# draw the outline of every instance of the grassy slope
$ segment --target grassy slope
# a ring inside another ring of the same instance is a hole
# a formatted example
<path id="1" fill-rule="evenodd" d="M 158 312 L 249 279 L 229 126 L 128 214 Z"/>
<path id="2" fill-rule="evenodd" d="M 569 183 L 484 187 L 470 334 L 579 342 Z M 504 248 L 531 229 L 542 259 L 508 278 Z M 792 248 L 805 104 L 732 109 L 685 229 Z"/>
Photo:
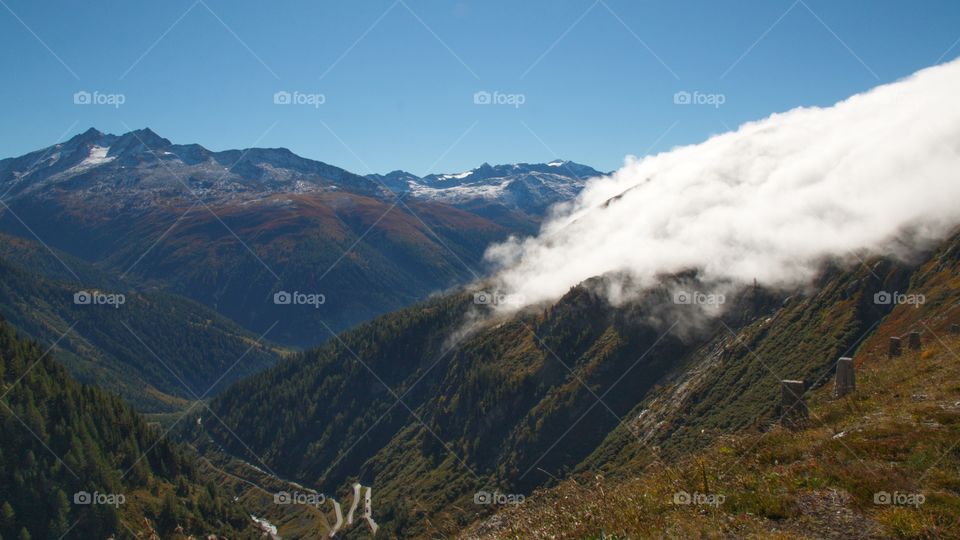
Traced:
<path id="1" fill-rule="evenodd" d="M 716 435 L 767 423 L 776 413 L 780 379 L 800 379 L 824 384 L 837 357 L 847 354 L 873 332 L 889 308 L 872 303 L 874 292 L 889 286 L 906 286 L 906 272 L 902 266 L 881 261 L 876 271 L 863 267 L 844 272 L 834 270 L 826 273 L 814 293 L 790 296 L 777 310 L 739 325 L 725 320 L 714 325 L 714 334 L 688 356 L 678 361 L 675 371 L 640 401 L 620 428 L 611 432 L 589 457 L 577 466 L 576 471 L 598 471 L 614 475 L 635 473 L 655 459 L 668 459 L 702 448 Z"/>
<path id="2" fill-rule="evenodd" d="M 810 392 L 811 416 L 806 428 L 796 432 L 762 423 L 746 434 L 721 436 L 703 450 L 671 461 L 649 464 L 626 475 L 622 469 L 608 476 L 587 470 L 472 528 L 464 537 L 497 538 L 609 538 L 706 537 L 843 538 L 866 537 L 947 538 L 960 536 L 960 340 L 948 332 L 951 323 L 960 322 L 960 277 L 957 271 L 956 238 L 913 274 L 910 291 L 926 294 L 927 302 L 920 307 L 898 306 L 856 351 L 858 390 L 852 396 L 834 400 L 830 382 Z M 892 360 L 886 358 L 887 338 L 913 330 L 922 331 L 926 349 Z M 919 507 L 874 504 L 875 492 L 923 493 L 927 500 Z M 673 504 L 673 495 L 679 491 L 721 494 L 726 498 L 718 507 Z M 871 280 L 884 280 L 883 264 L 872 268 Z"/>
<path id="3" fill-rule="evenodd" d="M 752 536 L 792 538 L 842 537 L 959 537 L 956 525 L 960 519 L 957 443 L 960 439 L 960 362 L 956 355 L 960 341 L 954 338 L 930 346 L 923 354 L 910 354 L 893 361 L 860 354 L 859 392 L 847 399 L 831 400 L 828 387 L 811 395 L 811 427 L 795 433 L 779 427 L 758 434 L 730 437 L 669 467 L 651 466 L 643 477 L 622 481 L 609 481 L 598 475 L 592 482 L 569 480 L 556 487 L 538 493 L 522 505 L 473 530 L 467 537 L 494 538 L 552 537 L 557 538 L 630 537 L 697 537 Z M 723 494 L 726 500 L 717 508 L 678 505 L 671 503 L 677 491 Z M 920 507 L 875 505 L 872 496 L 880 492 L 923 493 L 927 501 Z"/>

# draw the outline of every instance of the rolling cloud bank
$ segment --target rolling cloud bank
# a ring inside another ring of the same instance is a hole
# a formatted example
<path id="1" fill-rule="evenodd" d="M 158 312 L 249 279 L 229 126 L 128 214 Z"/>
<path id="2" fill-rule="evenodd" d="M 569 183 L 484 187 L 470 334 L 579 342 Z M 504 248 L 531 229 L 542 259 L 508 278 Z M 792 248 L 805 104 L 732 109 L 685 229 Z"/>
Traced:
<path id="1" fill-rule="evenodd" d="M 706 141 L 641 159 L 631 158 L 611 177 L 592 180 L 576 200 L 558 207 L 536 238 L 515 239 L 490 247 L 486 256 L 500 268 L 495 280 L 502 291 L 524 298 L 522 303 L 502 307 L 509 309 L 558 298 L 570 288 L 594 276 L 623 276 L 612 280 L 607 294 L 614 303 L 629 296 L 623 285 L 629 281 L 631 291 L 656 285 L 659 276 L 694 269 L 706 284 L 750 283 L 754 280 L 771 287 L 799 286 L 814 277 L 826 259 L 853 262 L 870 255 L 888 255 L 904 258 L 946 236 L 960 221 L 960 60 L 922 70 L 905 79 L 869 90 L 826 108 L 800 108 L 743 125 L 735 131 L 715 136 Z"/>

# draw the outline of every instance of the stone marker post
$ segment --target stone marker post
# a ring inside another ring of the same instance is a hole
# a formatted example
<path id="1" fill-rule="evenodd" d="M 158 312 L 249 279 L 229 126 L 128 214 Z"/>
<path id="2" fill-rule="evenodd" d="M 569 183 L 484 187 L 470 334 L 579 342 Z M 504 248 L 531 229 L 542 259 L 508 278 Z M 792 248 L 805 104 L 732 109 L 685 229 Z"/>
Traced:
<path id="1" fill-rule="evenodd" d="M 899 337 L 890 337 L 889 346 L 888 357 L 899 357 L 902 353 L 902 346 L 901 341 Z"/>
<path id="2" fill-rule="evenodd" d="M 803 397 L 805 390 L 805 382 L 801 380 L 781 380 L 781 420 L 787 427 L 796 427 L 804 420 L 808 417 L 809 411 Z"/>
<path id="3" fill-rule="evenodd" d="M 854 366 L 852 358 L 847 357 L 843 357 L 838 360 L 836 371 L 834 393 L 836 397 L 843 397 L 855 390 L 855 375 Z"/>
<path id="4" fill-rule="evenodd" d="M 920 332 L 916 331 L 912 331 L 908 336 L 908 347 L 910 350 L 917 351 L 921 350 L 922 346 Z"/>

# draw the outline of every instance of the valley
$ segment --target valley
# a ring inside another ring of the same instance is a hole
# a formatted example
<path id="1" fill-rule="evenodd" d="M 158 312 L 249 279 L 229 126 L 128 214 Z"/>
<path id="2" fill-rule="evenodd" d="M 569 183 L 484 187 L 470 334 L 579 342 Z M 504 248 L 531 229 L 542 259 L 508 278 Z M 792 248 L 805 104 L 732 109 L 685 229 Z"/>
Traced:
<path id="1" fill-rule="evenodd" d="M 25 335 L 40 341 L 79 381 L 104 388 L 124 398 L 180 445 L 197 473 L 218 483 L 254 522 L 246 527 L 281 538 L 363 537 L 370 529 L 336 516 L 334 500 L 345 513 L 354 500 L 351 485 L 371 486 L 378 535 L 397 538 L 616 535 L 651 534 L 625 514 L 539 531 L 556 497 L 604 500 L 590 489 L 636 490 L 637 477 L 652 483 L 725 445 L 739 448 L 779 432 L 779 379 L 806 380 L 812 397 L 822 395 L 839 356 L 871 354 L 888 328 L 926 326 L 929 340 L 957 317 L 960 234 L 927 249 L 913 262 L 877 257 L 854 264 L 825 264 L 812 286 L 787 289 L 739 285 L 720 296 L 683 292 L 709 290 L 696 271 L 669 275 L 627 302 L 612 304 L 606 292 L 623 277 L 600 275 L 573 287 L 557 301 L 515 311 L 494 281 L 477 274 L 487 245 L 510 234 L 522 234 L 545 217 L 546 208 L 513 196 L 536 182 L 562 200 L 575 197 L 584 183 L 557 184 L 555 169 L 597 173 L 575 164 L 484 166 L 467 173 L 419 178 L 401 171 L 368 179 L 285 158 L 260 161 L 258 169 L 221 183 L 202 179 L 222 155 L 173 144 L 144 131 L 120 138 L 90 131 L 47 152 L 58 157 L 44 167 L 21 173 L 18 159 L 1 161 L 13 192 L 0 249 L 0 313 Z M 766 520 L 738 523 L 736 531 L 790 527 L 802 537 L 813 530 L 791 524 L 805 496 L 779 491 L 751 504 L 765 504 Z M 194 185 L 212 185 L 165 231 L 160 230 L 198 193 L 162 180 L 157 159 L 170 159 Z M 886 290 L 927 301 L 913 308 L 875 302 Z M 80 305 L 74 294 L 120 294 L 121 303 Z M 33 227 L 18 223 L 19 212 L 52 217 Z M 313 504 L 277 504 L 287 495 L 319 499 Z M 871 521 L 868 537 L 895 525 Z M 49 185 L 39 190 L 22 180 L 30 174 Z M 57 162 L 88 155 L 58 173 Z M 170 150 L 145 151 L 144 138 Z M 710 308 L 696 303 L 712 297 L 724 305 Z M 155 239 L 144 254 L 136 237 Z M 909 525 L 926 531 L 938 524 L 920 521 Z M 659 527 L 700 527 L 697 520 Z M 296 169 L 296 173 L 277 173 L 278 164 Z"/>
<path id="2" fill-rule="evenodd" d="M 960 2 L 948 0 L 710 2 L 391 0 L 345 2 L 188 0 L 89 3 L 0 0 L 0 116 L 0 540 L 887 540 L 960 539 L 960 65 Z"/>
<path id="3" fill-rule="evenodd" d="M 334 493 L 354 480 L 378 487 L 378 522 L 399 537 L 451 536 L 491 510 L 473 503 L 478 491 L 528 494 L 535 489 L 555 485 L 557 478 L 631 478 L 651 467 L 695 455 L 730 433 L 765 432 L 778 423 L 779 379 L 811 380 L 811 392 L 828 382 L 836 359 L 862 350 L 905 312 L 911 317 L 899 325 L 937 324 L 936 336 L 956 317 L 959 237 L 955 236 L 916 268 L 878 259 L 855 269 L 826 271 L 814 293 L 777 294 L 760 289 L 744 289 L 719 319 L 700 321 L 678 336 L 675 323 L 650 324 L 649 313 L 673 313 L 677 319 L 694 316 L 696 307 L 667 305 L 668 292 L 652 292 L 637 304 L 613 309 L 583 285 L 543 312 L 483 323 L 452 346 L 448 341 L 473 308 L 469 292 L 422 304 L 358 327 L 338 340 L 234 386 L 214 400 L 211 407 L 230 424 L 258 417 L 258 411 L 284 411 L 274 422 L 244 421 L 235 439 L 215 425 L 209 433 L 231 453 L 249 460 L 251 450 L 284 475 Z M 929 302 L 919 309 L 910 306 L 887 307 L 873 303 L 875 293 L 889 288 L 924 294 Z M 481 443 L 490 440 L 505 441 L 493 447 Z M 370 397 L 356 401 L 356 392 Z"/>

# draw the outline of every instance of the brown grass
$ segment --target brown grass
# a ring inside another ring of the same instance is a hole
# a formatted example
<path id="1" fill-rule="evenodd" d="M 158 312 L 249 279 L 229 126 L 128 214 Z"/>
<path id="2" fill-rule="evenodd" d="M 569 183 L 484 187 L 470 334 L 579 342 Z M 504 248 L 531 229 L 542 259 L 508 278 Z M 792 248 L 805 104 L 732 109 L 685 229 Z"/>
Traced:
<path id="1" fill-rule="evenodd" d="M 570 479 L 553 488 L 539 491 L 523 503 L 471 528 L 465 538 L 863 538 L 960 538 L 960 355 L 960 340 L 939 333 L 937 339 L 925 339 L 925 350 L 891 360 L 867 350 L 856 358 L 858 391 L 843 399 L 831 398 L 832 385 L 826 385 L 810 397 L 811 418 L 805 428 L 794 432 L 775 425 L 762 432 L 719 439 L 705 451 L 668 466 L 651 465 L 642 477 L 622 480 L 601 477 Z M 875 504 L 874 495 L 883 492 L 903 496 L 922 494 L 924 503 L 915 506 Z M 722 496 L 721 504 L 674 504 L 674 495 L 681 492 Z"/>

